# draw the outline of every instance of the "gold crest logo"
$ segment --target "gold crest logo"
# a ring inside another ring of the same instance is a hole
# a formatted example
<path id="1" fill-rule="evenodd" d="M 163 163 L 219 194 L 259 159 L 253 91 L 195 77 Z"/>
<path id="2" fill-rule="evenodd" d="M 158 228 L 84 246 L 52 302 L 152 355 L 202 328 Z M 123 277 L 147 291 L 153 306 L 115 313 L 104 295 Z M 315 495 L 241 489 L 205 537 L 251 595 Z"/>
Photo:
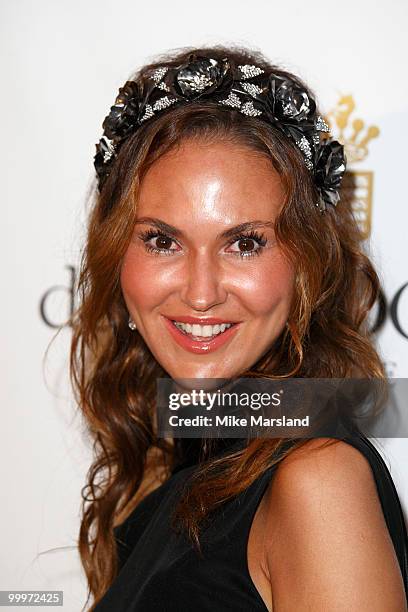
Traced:
<path id="1" fill-rule="evenodd" d="M 324 117 L 330 127 L 334 137 L 344 146 L 347 159 L 347 170 L 344 177 L 342 191 L 344 196 L 351 201 L 351 205 L 364 239 L 368 238 L 371 232 L 373 185 L 373 171 L 356 169 L 349 167 L 366 159 L 368 155 L 368 143 L 373 139 L 379 136 L 380 132 L 379 127 L 372 125 L 366 127 L 365 122 L 360 118 L 351 118 L 356 107 L 352 95 L 340 96 L 337 106 Z"/>

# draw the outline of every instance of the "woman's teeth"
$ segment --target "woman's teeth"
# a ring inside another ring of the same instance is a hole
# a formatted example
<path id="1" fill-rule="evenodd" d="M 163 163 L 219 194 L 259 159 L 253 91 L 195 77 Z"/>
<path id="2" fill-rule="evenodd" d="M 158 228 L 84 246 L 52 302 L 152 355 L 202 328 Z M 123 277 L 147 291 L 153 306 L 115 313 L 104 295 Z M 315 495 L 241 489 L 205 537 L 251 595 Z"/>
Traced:
<path id="1" fill-rule="evenodd" d="M 177 321 L 173 321 L 174 325 L 183 332 L 191 336 L 199 338 L 208 338 L 213 337 L 223 332 L 227 329 L 233 325 L 233 323 L 226 323 L 214 325 L 186 324 Z"/>

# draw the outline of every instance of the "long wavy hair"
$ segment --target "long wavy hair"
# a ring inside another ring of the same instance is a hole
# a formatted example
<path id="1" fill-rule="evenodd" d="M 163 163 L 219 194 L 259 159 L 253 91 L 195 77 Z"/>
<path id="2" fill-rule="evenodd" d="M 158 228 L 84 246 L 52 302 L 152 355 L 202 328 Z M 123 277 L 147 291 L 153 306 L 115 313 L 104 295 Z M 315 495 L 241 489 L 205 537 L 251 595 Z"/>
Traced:
<path id="1" fill-rule="evenodd" d="M 192 103 L 169 109 L 145 124 L 124 143 L 100 194 L 95 190 L 88 217 L 86 241 L 83 248 L 77 285 L 78 306 L 71 317 L 72 337 L 70 356 L 70 374 L 76 400 L 84 418 L 92 441 L 95 458 L 87 474 L 87 482 L 82 491 L 82 517 L 79 536 L 79 551 L 88 582 L 88 598 L 93 597 L 91 611 L 110 586 L 118 571 L 118 561 L 113 528 L 125 519 L 143 498 L 169 476 L 176 460 L 176 445 L 156 435 L 154 423 L 156 377 L 167 376 L 138 332 L 128 328 L 128 313 L 120 287 L 121 263 L 131 237 L 136 216 L 139 187 L 147 170 L 161 155 L 174 149 L 186 138 L 214 142 L 222 140 L 243 145 L 267 157 L 280 176 L 286 191 L 285 202 L 275 224 L 276 239 L 295 268 L 295 288 L 287 325 L 268 351 L 241 376 L 267 378 L 313 377 L 330 378 L 361 377 L 384 378 L 384 369 L 369 332 L 367 317 L 379 293 L 379 280 L 371 262 L 362 249 L 361 236 L 348 201 L 343 196 L 335 210 L 330 207 L 323 215 L 316 209 L 317 193 L 301 154 L 289 140 L 271 126 L 213 102 L 196 100 Z M 210 512 L 245 489 L 278 459 L 275 453 L 286 441 L 282 438 L 260 438 L 251 440 L 241 449 L 216 458 L 211 456 L 211 444 L 203 446 L 202 457 L 174 514 L 198 549 L 201 522 Z M 227 54 L 238 64 L 256 64 L 283 77 L 288 77 L 310 92 L 301 79 L 270 62 L 259 52 L 240 47 L 183 48 L 160 56 L 134 74 L 133 78 L 144 79 L 149 71 L 163 65 L 174 66 L 186 61 L 192 51 L 221 59 Z M 300 439 L 286 451 L 291 452 L 305 441 Z"/>

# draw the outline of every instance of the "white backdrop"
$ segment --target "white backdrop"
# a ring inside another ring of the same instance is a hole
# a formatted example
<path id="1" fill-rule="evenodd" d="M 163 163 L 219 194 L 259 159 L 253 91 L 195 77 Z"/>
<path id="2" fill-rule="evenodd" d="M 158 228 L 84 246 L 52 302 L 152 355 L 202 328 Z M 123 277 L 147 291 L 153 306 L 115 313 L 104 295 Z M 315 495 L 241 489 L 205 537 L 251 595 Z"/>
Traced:
<path id="1" fill-rule="evenodd" d="M 2 498 L 0 528 L 1 532 L 0 589 L 64 589 L 64 610 L 78 612 L 85 600 L 85 584 L 75 547 L 79 523 L 80 492 L 92 456 L 68 386 L 67 365 L 70 331 L 65 328 L 51 347 L 47 361 L 43 364 L 45 350 L 55 330 L 49 324 L 61 324 L 69 314 L 72 267 L 76 268 L 82 236 L 86 193 L 93 175 L 94 146 L 101 134 L 101 124 L 117 92 L 134 69 L 159 52 L 186 45 L 241 43 L 258 49 L 303 77 L 316 91 L 326 113 L 335 108 L 341 96 L 352 96 L 356 107 L 353 116 L 380 128 L 380 136 L 370 141 L 368 155 L 355 169 L 373 171 L 371 250 L 381 274 L 389 304 L 408 279 L 406 267 L 406 230 L 408 219 L 406 189 L 408 86 L 406 77 L 408 8 L 406 1 L 388 0 L 330 3 L 326 0 L 279 2 L 267 1 L 203 2 L 201 10 L 189 0 L 157 1 L 153 3 L 63 0 L 1 0 L 1 157 L 3 200 L 6 221 L 1 242 L 3 270 L 2 328 L 3 336 L 1 458 Z M 394 322 L 389 312 L 379 337 L 382 353 L 392 376 L 408 376 L 408 334 L 408 291 L 402 293 Z M 381 439 L 382 448 L 404 506 L 408 509 L 408 475 L 404 470 L 408 454 L 407 439 Z"/>

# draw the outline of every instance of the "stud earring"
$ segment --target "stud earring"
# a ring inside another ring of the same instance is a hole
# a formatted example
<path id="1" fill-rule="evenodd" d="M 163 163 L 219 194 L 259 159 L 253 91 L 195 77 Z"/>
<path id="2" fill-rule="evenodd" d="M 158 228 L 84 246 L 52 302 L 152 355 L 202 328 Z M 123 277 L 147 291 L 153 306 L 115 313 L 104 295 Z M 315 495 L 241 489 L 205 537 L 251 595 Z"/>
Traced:
<path id="1" fill-rule="evenodd" d="M 133 331 L 134 329 L 135 331 L 137 327 L 136 325 L 130 316 L 129 317 L 128 324 L 129 328 Z"/>

